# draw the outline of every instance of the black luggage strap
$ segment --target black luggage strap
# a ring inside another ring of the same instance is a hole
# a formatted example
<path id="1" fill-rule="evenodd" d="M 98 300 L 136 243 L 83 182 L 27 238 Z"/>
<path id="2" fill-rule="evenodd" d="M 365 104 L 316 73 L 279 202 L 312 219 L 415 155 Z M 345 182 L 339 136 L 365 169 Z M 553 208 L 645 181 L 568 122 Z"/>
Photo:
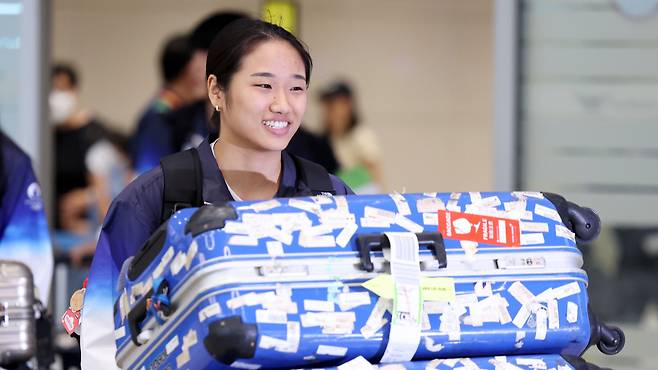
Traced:
<path id="1" fill-rule="evenodd" d="M 161 222 L 165 221 L 175 212 L 183 208 L 192 207 L 199 207 L 203 205 L 202 178 L 201 164 L 198 152 L 195 147 L 187 150 L 172 154 L 165 157 L 160 160 L 164 178 L 163 201 L 163 206 L 161 218 Z"/>
<path id="2" fill-rule="evenodd" d="M 296 166 L 298 174 L 298 179 L 309 187 L 313 195 L 335 195 L 336 193 L 329 174 L 325 168 L 318 164 L 292 154 L 290 154 Z"/>

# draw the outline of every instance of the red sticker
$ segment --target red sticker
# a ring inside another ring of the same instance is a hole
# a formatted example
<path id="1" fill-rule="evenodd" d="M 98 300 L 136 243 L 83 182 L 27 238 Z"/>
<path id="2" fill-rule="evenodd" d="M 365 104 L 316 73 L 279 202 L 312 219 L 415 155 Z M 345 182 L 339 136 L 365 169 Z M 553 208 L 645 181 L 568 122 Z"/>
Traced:
<path id="1" fill-rule="evenodd" d="M 73 333 L 79 325 L 80 321 L 80 311 L 75 312 L 69 308 L 64 314 L 61 319 L 61 323 L 69 335 Z"/>
<path id="2" fill-rule="evenodd" d="M 520 240 L 519 221 L 510 219 L 499 218 L 488 216 L 438 210 L 439 230 L 444 238 L 451 239 L 474 241 L 479 243 L 503 246 L 509 247 L 520 246 Z"/>

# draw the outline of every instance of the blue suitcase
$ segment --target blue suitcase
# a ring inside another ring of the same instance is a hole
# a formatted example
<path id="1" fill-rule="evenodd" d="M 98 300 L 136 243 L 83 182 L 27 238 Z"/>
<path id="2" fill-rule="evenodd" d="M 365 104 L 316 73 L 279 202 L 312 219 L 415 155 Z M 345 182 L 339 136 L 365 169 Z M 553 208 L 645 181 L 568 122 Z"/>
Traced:
<path id="1" fill-rule="evenodd" d="M 468 370 L 535 370 L 539 369 L 562 370 L 608 370 L 586 362 L 580 358 L 568 357 L 563 357 L 559 355 L 518 355 L 516 356 L 503 356 L 462 358 L 440 359 L 390 364 L 376 365 L 371 365 L 362 357 L 353 360 L 337 367 L 327 368 L 323 370 L 369 370 L 370 368 L 380 370 L 447 370 L 451 369 Z"/>
<path id="2" fill-rule="evenodd" d="M 121 272 L 115 315 L 117 362 L 123 369 L 212 369 L 228 366 L 251 369 L 326 366 L 362 356 L 371 361 L 397 362 L 450 357 L 556 353 L 578 356 L 593 342 L 606 352 L 616 353 L 624 343 L 622 331 L 597 324 L 588 310 L 587 281 L 576 239 L 592 240 L 598 232 L 598 218 L 591 210 L 579 207 L 555 195 L 530 192 L 507 193 L 438 193 L 294 198 L 254 202 L 239 202 L 179 211 L 152 236 Z"/>

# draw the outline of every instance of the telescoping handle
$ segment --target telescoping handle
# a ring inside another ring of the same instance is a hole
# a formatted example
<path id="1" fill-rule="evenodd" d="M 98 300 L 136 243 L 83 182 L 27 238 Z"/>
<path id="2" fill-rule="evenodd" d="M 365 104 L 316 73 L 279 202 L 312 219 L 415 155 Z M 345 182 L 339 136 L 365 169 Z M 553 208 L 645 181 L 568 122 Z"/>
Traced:
<path id="1" fill-rule="evenodd" d="M 370 251 L 380 251 L 385 247 L 390 246 L 390 242 L 384 233 L 376 233 L 374 234 L 365 234 L 357 236 L 357 245 L 360 257 L 361 267 L 366 271 L 371 272 L 375 269 L 371 259 Z M 445 268 L 447 265 L 447 260 L 445 248 L 442 235 L 438 232 L 424 232 L 416 234 L 420 247 L 425 247 L 429 248 L 437 259 L 439 264 L 439 268 Z"/>

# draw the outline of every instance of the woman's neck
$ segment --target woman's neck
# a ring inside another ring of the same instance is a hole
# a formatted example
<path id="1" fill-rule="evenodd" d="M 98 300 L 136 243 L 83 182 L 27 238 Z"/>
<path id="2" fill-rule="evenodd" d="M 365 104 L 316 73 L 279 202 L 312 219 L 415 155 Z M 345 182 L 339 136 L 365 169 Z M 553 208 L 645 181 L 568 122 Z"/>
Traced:
<path id="1" fill-rule="evenodd" d="M 245 200 L 268 199 L 274 197 L 277 191 L 280 180 L 281 170 L 281 151 L 270 151 L 266 152 L 258 151 L 233 144 L 228 140 L 224 140 L 220 139 L 214 143 L 214 152 L 218 166 L 221 170 L 225 180 L 241 199 Z"/>

